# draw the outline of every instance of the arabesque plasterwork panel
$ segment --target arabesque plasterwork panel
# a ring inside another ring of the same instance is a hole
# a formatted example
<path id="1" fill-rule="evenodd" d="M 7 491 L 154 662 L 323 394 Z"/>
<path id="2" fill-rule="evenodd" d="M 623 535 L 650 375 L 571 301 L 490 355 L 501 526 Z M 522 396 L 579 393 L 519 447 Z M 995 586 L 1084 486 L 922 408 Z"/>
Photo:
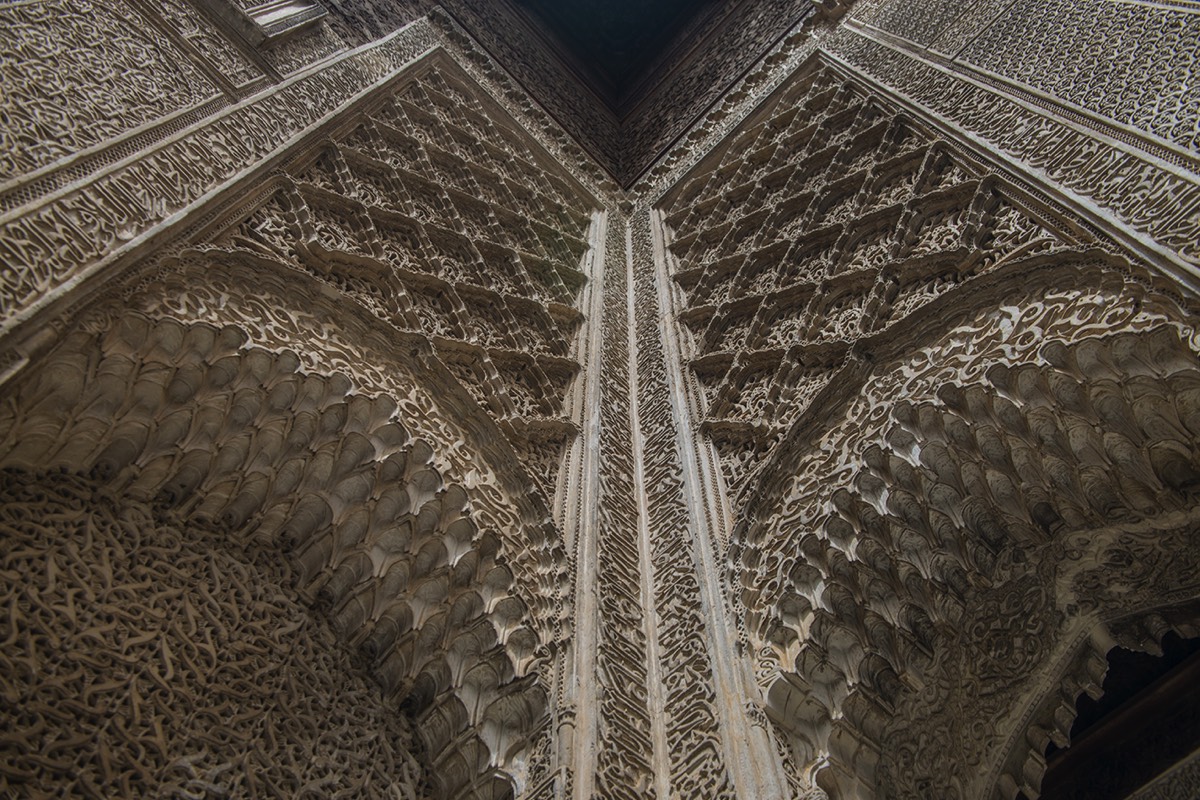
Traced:
<path id="1" fill-rule="evenodd" d="M 1166 636 L 1200 638 L 1200 343 L 1195 324 L 1200 202 L 1195 65 L 1197 14 L 1192 0 L 740 2 L 697 15 L 615 112 L 565 66 L 542 30 L 507 3 L 344 0 L 289 5 L 295 28 L 261 37 L 234 23 L 268 12 L 251 0 L 18 0 L 0 6 L 0 429 L 0 574 L 4 574 L 0 795 L 314 796 L 560 800 L 603 798 L 1037 798 L 1050 751 L 1070 745 L 1078 698 L 1102 696 L 1112 647 L 1155 654 Z M 1134 796 L 1183 797 L 1195 781 L 1187 758 Z"/>
<path id="2" fill-rule="evenodd" d="M 74 3 L 43 0 L 9 4 L 0 12 L 0 23 L 5 41 L 0 44 L 5 53 L 3 106 L 6 131 L 0 137 L 0 180 L 7 181 L 138 126 L 202 103 L 221 91 L 196 65 L 132 6 L 122 1 Z"/>
<path id="3" fill-rule="evenodd" d="M 1152 609 L 1193 602 L 1194 512 L 1187 501 L 1199 472 L 1190 386 L 1199 366 L 1190 309 L 1121 257 L 1115 244 L 993 173 L 959 142 L 946 141 L 845 72 L 810 64 L 669 193 L 662 209 L 680 353 L 689 365 L 687 412 L 720 466 L 720 482 L 707 490 L 731 515 L 727 553 L 737 576 L 728 603 L 743 616 L 766 712 L 784 742 L 794 792 L 850 796 L 1034 796 L 1046 761 L 1037 741 L 1064 743 L 1078 693 L 1099 694 L 1107 646 L 1153 649 L 1164 630 L 1193 631 L 1181 616 Z M 1098 565 L 1121 562 L 1150 568 L 1107 594 L 1096 581 Z M 1105 628 L 1111 619 L 1145 614 L 1140 628 Z"/>
<path id="4" fill-rule="evenodd" d="M 470 84 L 428 67 L 380 96 L 365 114 L 294 151 L 288 167 L 192 227 L 184 242 L 132 266 L 121 284 L 79 304 L 55 326 L 57 339 L 5 389 L 22 414 L 6 416 L 6 463 L 27 471 L 62 465 L 98 479 L 187 530 L 208 526 L 289 554 L 280 589 L 327 622 L 361 677 L 379 684 L 383 713 L 397 714 L 404 789 L 414 796 L 500 796 L 514 782 L 544 796 L 563 780 L 555 745 L 573 568 L 553 519 L 564 447 L 579 430 L 565 399 L 578 367 L 574 338 L 584 323 L 579 308 L 594 201 L 572 177 L 539 167 L 526 133 L 478 99 Z M 183 780 L 208 780 L 223 791 L 246 791 L 251 756 L 273 760 L 283 787 L 313 768 L 275 754 L 270 743 L 253 744 L 236 765 L 198 760 Z M 148 786 L 164 785 L 189 731 L 162 717 L 161 762 L 146 765 L 138 779 Z M 133 740 L 99 744 L 118 769 L 103 782 L 126 773 Z M 95 429 L 97 408 L 128 409 L 117 428 Z M 61 773 L 51 765 L 38 774 L 50 787 Z M 146 720 L 162 709 L 150 702 Z"/>

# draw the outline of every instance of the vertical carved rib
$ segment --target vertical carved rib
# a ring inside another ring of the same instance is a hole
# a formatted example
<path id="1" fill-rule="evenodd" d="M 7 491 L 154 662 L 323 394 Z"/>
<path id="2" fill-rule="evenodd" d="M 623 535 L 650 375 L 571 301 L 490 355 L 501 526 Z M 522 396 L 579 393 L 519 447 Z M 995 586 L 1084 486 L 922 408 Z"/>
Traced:
<path id="1" fill-rule="evenodd" d="M 596 593 L 599 599 L 600 629 L 595 665 L 600 695 L 600 714 L 595 771 L 595 796 L 606 798 L 636 798 L 653 796 L 651 725 L 648 695 L 647 652 L 638 547 L 639 518 L 635 490 L 629 351 L 627 339 L 627 276 L 624 267 L 624 220 L 610 219 L 606 240 L 606 265 L 602 324 L 605 343 L 599 361 L 601 388 L 599 510 Z"/>

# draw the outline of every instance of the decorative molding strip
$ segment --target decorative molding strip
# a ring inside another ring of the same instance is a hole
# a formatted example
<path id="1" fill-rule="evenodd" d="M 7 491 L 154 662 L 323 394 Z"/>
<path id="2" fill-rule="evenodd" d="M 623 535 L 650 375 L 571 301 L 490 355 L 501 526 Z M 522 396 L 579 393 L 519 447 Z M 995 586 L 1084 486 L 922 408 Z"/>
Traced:
<path id="1" fill-rule="evenodd" d="M 594 181 L 600 174 L 594 163 L 542 112 L 518 102 L 519 92 L 465 34 L 444 31 L 424 18 L 375 43 L 352 50 L 300 72 L 264 92 L 203 119 L 197 113 L 171 122 L 159 130 L 171 134 L 157 143 L 153 136 L 137 137 L 98 152 L 90 159 L 41 177 L 46 181 L 31 197 L 22 186 L 11 187 L 10 197 L 24 202 L 0 216 L 0 259 L 7 267 L 0 275 L 0 335 L 9 334 L 62 293 L 122 260 L 162 243 L 176 224 L 217 200 L 230 186 L 268 168 L 325 123 L 378 88 L 398 79 L 409 67 L 438 48 L 445 50 L 495 97 L 499 105 L 551 152 L 547 158 L 566 165 L 592 195 L 606 191 Z"/>
<path id="2" fill-rule="evenodd" d="M 906 53 L 916 59 L 925 60 L 946 70 L 960 74 L 1005 95 L 1042 109 L 1071 123 L 1088 127 L 1100 134 L 1133 147 L 1192 173 L 1200 171 L 1200 154 L 1137 128 L 1120 123 L 1086 108 L 1069 102 L 965 61 L 947 57 L 869 24 L 850 20 L 846 26 L 863 35 Z"/>
<path id="3" fill-rule="evenodd" d="M 255 4 L 230 0 L 199 0 L 200 5 L 208 12 L 253 47 L 268 46 L 313 25 L 328 15 L 328 11 L 316 0 L 272 0 Z"/>
<path id="4" fill-rule="evenodd" d="M 653 795 L 657 772 L 650 699 L 646 613 L 639 543 L 640 516 L 635 483 L 634 431 L 631 423 L 633 366 L 629 345 L 629 291 L 624 218 L 610 209 L 606 239 L 603 314 L 603 348 L 596 363 L 601 379 L 600 457 L 596 551 L 597 569 L 594 590 L 598 599 L 598 641 L 592 664 L 598 697 L 594 739 L 584 732 L 583 743 L 594 742 L 594 747 L 580 746 L 576 798 L 598 797 L 629 800 Z"/>
<path id="5" fill-rule="evenodd" d="M 939 65 L 920 60 L 905 51 L 850 28 L 844 28 L 827 42 L 827 53 L 856 69 L 901 99 L 907 99 L 948 130 L 957 130 L 983 150 L 992 150 L 1009 156 L 1031 175 L 1048 179 L 1071 202 L 1100 219 L 1108 218 L 1110 225 L 1155 240 L 1161 249 L 1156 259 L 1175 279 L 1194 286 L 1200 269 L 1200 181 L 1175 166 L 1104 136 L 1057 119 L 1035 107 Z"/>
<path id="6" fill-rule="evenodd" d="M 314 0 L 273 0 L 249 8 L 246 15 L 252 21 L 260 40 L 256 44 L 267 43 L 291 34 L 325 17 L 328 13 L 322 5 Z"/>
<path id="7" fill-rule="evenodd" d="M 1200 794 L 1200 751 L 1197 751 L 1162 775 L 1130 795 L 1129 800 L 1186 800 Z"/>
<path id="8" fill-rule="evenodd" d="M 751 699 L 736 646 L 736 624 L 731 624 L 724 578 L 724 554 L 711 539 L 710 508 L 697 486 L 699 468 L 690 445 L 693 441 L 677 373 L 682 365 L 670 328 L 659 321 L 670 315 L 665 258 L 654 210 L 639 209 L 631 225 L 631 256 L 633 286 L 631 330 L 637 335 L 637 413 L 645 493 L 645 532 L 652 563 L 654 603 L 661 620 L 659 648 L 664 685 L 671 795 L 686 797 L 785 797 L 785 790 L 765 730 L 754 725 Z"/>

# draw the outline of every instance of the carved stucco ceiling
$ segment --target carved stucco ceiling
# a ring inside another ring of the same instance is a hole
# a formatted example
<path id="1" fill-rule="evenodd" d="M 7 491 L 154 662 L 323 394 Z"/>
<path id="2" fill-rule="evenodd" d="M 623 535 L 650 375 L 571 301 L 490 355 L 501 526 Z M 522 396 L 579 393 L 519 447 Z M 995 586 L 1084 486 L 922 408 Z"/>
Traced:
<path id="1" fill-rule="evenodd" d="M 697 17 L 709 13 L 722 4 L 722 0 L 547 0 L 514 0 L 519 8 L 537 18 L 556 39 L 572 62 L 615 110 L 619 110 L 622 103 L 655 66 L 661 56 Z"/>
<path id="2" fill-rule="evenodd" d="M 797 30 L 819 11 L 813 0 L 479 0 L 439 0 L 442 7 L 509 71 L 512 76 L 620 185 L 629 188 L 711 105 L 790 31 Z M 843 0 L 826 0 L 822 8 L 838 6 Z"/>

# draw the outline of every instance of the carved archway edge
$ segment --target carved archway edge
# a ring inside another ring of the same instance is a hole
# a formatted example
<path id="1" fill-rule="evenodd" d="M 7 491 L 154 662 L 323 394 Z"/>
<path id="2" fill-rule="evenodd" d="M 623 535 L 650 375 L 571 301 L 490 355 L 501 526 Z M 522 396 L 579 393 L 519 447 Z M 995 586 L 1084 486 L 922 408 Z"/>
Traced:
<path id="1" fill-rule="evenodd" d="M 232 273 L 243 270 L 269 278 L 311 300 L 321 298 L 331 319 L 355 318 L 364 342 L 375 341 L 374 363 L 386 363 L 402 352 L 417 366 L 408 371 L 426 384 L 461 422 L 472 449 L 496 471 L 527 524 L 537 527 L 543 537 L 556 538 L 548 499 L 539 490 L 520 457 L 491 416 L 484 412 L 423 334 L 397 328 L 379 319 L 359 302 L 300 268 L 248 252 L 219 249 L 204 244 L 244 219 L 291 180 L 287 169 L 311 161 L 327 139 L 357 127 L 398 88 L 436 70 L 448 70 L 456 79 L 480 86 L 444 44 L 429 50 L 387 82 L 373 87 L 282 151 L 267 159 L 204 201 L 198 209 L 176 215 L 150 237 L 119 253 L 119 258 L 99 274 L 67 286 L 54 301 L 0 337 L 12 360 L 0 366 L 1 387 L 61 341 L 81 319 L 111 314 L 157 280 L 179 280 L 182 287 L 189 284 L 185 277 L 203 282 L 216 266 Z M 547 168 L 566 178 L 600 207 L 601 201 L 571 173 L 558 167 L 543 145 L 481 86 L 478 97 L 535 145 L 533 152 Z M 260 343 L 268 348 L 288 346 L 300 352 L 320 343 L 297 340 L 289 345 Z M 559 553 L 569 574 L 573 574 L 572 553 Z M 564 582 L 553 593 L 558 600 L 566 596 Z M 247 330 L 251 344 L 256 343 L 253 331 Z"/>
<path id="2" fill-rule="evenodd" d="M 512 770 L 512 758 L 546 733 L 548 692 L 539 669 L 560 643 L 561 627 L 539 632 L 568 613 L 561 605 L 566 565 L 557 561 L 553 533 L 527 501 L 520 510 L 482 476 L 459 485 L 442 479 L 463 465 L 434 462 L 445 455 L 424 442 L 454 442 L 453 414 L 434 421 L 411 413 L 413 400 L 336 369 L 314 369 L 265 329 L 251 333 L 235 319 L 238 297 L 186 314 L 138 307 L 138 299 L 171 298 L 170 279 L 179 277 L 194 295 L 225 268 L 236 272 L 226 276 L 263 301 L 275 281 L 325 313 L 341 309 L 341 329 L 361 333 L 360 345 L 385 334 L 355 324 L 341 297 L 335 305 L 302 276 L 247 272 L 245 261 L 225 265 L 185 261 L 172 264 L 138 285 L 142 290 L 91 308 L 66 330 L 60 343 L 5 388 L 15 395 L 6 411 L 4 465 L 39 470 L 58 468 L 83 470 L 123 495 L 170 509 L 187 508 L 191 523 L 282 547 L 292 555 L 299 596 L 324 614 L 380 685 L 388 702 L 401 701 L 414 718 L 443 792 L 489 792 L 495 769 Z M 464 404 L 463 390 L 417 346 L 380 367 L 397 382 L 425 383 L 424 394 Z M 197 440 L 202 407 L 226 414 L 215 441 Z M 89 404 L 126 409 L 120 423 L 96 426 Z M 299 434 L 286 420 L 289 407 L 318 429 Z M 111 364 L 133 368 L 131 375 L 103 374 Z"/>
<path id="3" fill-rule="evenodd" d="M 943 146 L 964 160 L 978 165 L 985 178 L 1018 207 L 1046 227 L 1072 233 L 1066 240 L 1102 242 L 1102 246 L 1080 246 L 1015 261 L 951 290 L 904 321 L 854 343 L 817 396 L 806 402 L 806 410 L 767 453 L 765 462 L 728 497 L 734 525 L 725 563 L 730 570 L 724 583 L 736 593 L 740 585 L 739 542 L 762 528 L 757 512 L 770 513 L 799 464 L 821 444 L 826 430 L 841 416 L 872 375 L 889 369 L 914 349 L 937 339 L 951 328 L 1012 298 L 1037 299 L 1040 292 L 1081 288 L 1113 291 L 1142 300 L 1154 297 L 1172 310 L 1170 318 L 1186 327 L 1200 310 L 1191 284 L 1163 265 L 1161 255 L 1132 245 L 1129 238 L 1083 214 L 1054 191 L 1054 186 L 1013 171 L 918 107 L 889 98 L 880 102 L 920 127 L 940 132 Z M 1015 796 L 1017 785 L 1034 792 L 1044 764 L 1038 767 L 1048 731 L 1064 719 L 1060 694 L 1073 717 L 1075 699 L 1087 682 L 1075 679 L 1073 692 L 1059 692 L 1060 684 L 1097 667 L 1095 651 L 1079 645 L 1075 652 L 1058 651 L 1041 697 L 1051 695 L 1051 708 L 1045 710 L 1029 705 L 1025 722 L 1012 732 L 988 779 L 989 793 Z M 752 109 L 726 123 L 721 142 L 702 150 L 704 157 L 673 174 L 657 194 L 647 189 L 645 199 L 668 208 L 698 174 L 718 161 L 722 152 L 743 131 L 767 115 Z M 876 81 L 816 47 L 790 74 L 793 81 L 816 63 L 824 64 L 849 81 L 877 88 Z M 745 610 L 736 594 L 731 598 L 745 642 Z M 1101 629 L 1085 626 L 1081 640 L 1109 641 Z M 855 788 L 864 794 L 835 794 L 839 796 L 873 796 L 867 781 Z M 716 497 L 723 493 L 715 480 L 705 488 Z M 783 81 L 771 96 L 780 96 L 790 85 Z M 1099 650 L 1099 664 L 1102 669 L 1106 650 Z M 1028 735 L 1043 744 L 1037 748 Z M 770 97 L 759 108 L 770 106 Z"/>
<path id="4" fill-rule="evenodd" d="M 536 125 L 538 110 L 515 106 L 504 96 L 503 74 L 491 74 L 480 53 L 458 52 L 471 44 L 443 35 L 441 41 L 382 83 L 375 84 L 217 190 L 109 254 L 84 274 L 50 290 L 51 299 L 1 337 L 11 359 L 0 365 L 0 393 L 16 388 L 72 336 L 88 329 L 98 335 L 130 312 L 159 320 L 237 328 L 245 338 L 244 348 L 303 358 L 297 374 L 318 375 L 339 373 L 350 375 L 353 391 L 373 397 L 393 396 L 402 376 L 436 402 L 438 420 L 451 426 L 441 432 L 417 419 L 404 420 L 412 433 L 431 443 L 438 471 L 453 483 L 467 486 L 476 522 L 501 536 L 500 557 L 516 578 L 508 590 L 528 611 L 527 630 L 532 631 L 533 666 L 519 665 L 518 674 L 532 676 L 532 691 L 544 698 L 535 719 L 517 724 L 514 734 L 542 752 L 520 769 L 519 783 L 544 789 L 549 724 L 545 699 L 561 691 L 559 671 L 537 669 L 559 655 L 570 638 L 574 559 L 552 519 L 551 502 L 495 419 L 488 415 L 441 358 L 427 336 L 395 327 L 315 275 L 267 257 L 205 245 L 254 211 L 290 179 L 288 170 L 312 161 L 326 141 L 357 126 L 399 88 L 437 70 L 467 86 L 492 115 L 527 140 L 531 158 L 601 209 L 597 187 L 586 185 L 549 150 L 560 144 Z M 238 305 L 256 304 L 262 311 L 303 311 L 309 321 L 332 320 L 343 339 L 334 347 L 315 326 L 255 325 L 255 314 L 239 314 Z M 210 297 L 197 308 L 173 307 L 175 298 L 188 298 L 217 278 L 224 282 L 223 292 L 241 296 Z M 272 310 L 265 297 L 290 298 Z M 503 761 L 513 754 L 513 747 L 493 756 Z M 360 358 L 346 357 L 354 347 Z"/>
<path id="5" fill-rule="evenodd" d="M 190 248 L 134 271 L 104 295 L 73 308 L 67 318 L 95 332 L 107 328 L 130 308 L 161 318 L 235 325 L 247 335 L 247 346 L 302 354 L 301 370 L 316 374 L 341 370 L 350 376 L 357 391 L 380 396 L 397 395 L 403 379 L 418 387 L 425 398 L 436 398 L 436 413 L 429 415 L 424 426 L 419 416 L 404 422 L 449 449 L 434 449 L 441 466 L 454 481 L 467 483 L 478 458 L 487 471 L 492 471 L 505 495 L 488 500 L 493 517 L 511 516 L 522 530 L 508 532 L 511 547 L 541 540 L 558 565 L 552 577 L 531 571 L 518 587 L 531 609 L 544 605 L 538 620 L 538 629 L 545 642 L 558 641 L 564 632 L 558 623 L 567 618 L 565 609 L 549 610 L 545 602 L 566 603 L 573 569 L 570 554 L 562 546 L 545 496 L 529 489 L 536 485 L 497 423 L 479 407 L 472 396 L 440 358 L 425 335 L 390 326 L 356 301 L 304 270 L 253 254 L 212 248 Z M 291 298 L 296 305 L 277 309 L 285 316 L 298 310 L 307 320 L 335 319 L 341 340 L 306 335 L 306 330 L 271 324 L 254 329 L 258 313 L 250 309 L 265 297 Z M 243 292 L 242 297 L 225 296 L 220 309 L 199 304 L 187 310 L 171 307 L 171 298 L 192 295 L 217 278 L 223 280 L 223 289 Z M 427 426 L 435 424 L 448 425 L 452 435 Z M 501 511 L 504 503 L 513 506 L 510 512 Z"/>
<path id="6" fill-rule="evenodd" d="M 863 337 L 850 346 L 841 367 L 808 405 L 808 410 L 795 421 L 762 463 L 746 481 L 744 490 L 731 500 L 734 507 L 746 510 L 733 523 L 731 543 L 745 538 L 755 524 L 754 509 L 769 508 L 820 432 L 843 413 L 847 404 L 857 396 L 866 380 L 889 363 L 897 362 L 914 349 L 941 337 L 946 331 L 995 306 L 997 298 L 1033 297 L 1040 292 L 1081 287 L 1134 291 L 1145 297 L 1153 293 L 1175 302 L 1188 315 L 1200 314 L 1200 298 L 1184 295 L 1169 277 L 1150 273 L 1112 250 L 1093 246 L 1086 246 L 1034 256 L 1007 264 L 960 287 L 955 288 L 924 305 L 921 315 L 908 316 L 882 331 Z"/>
<path id="7" fill-rule="evenodd" d="M 1118 646 L 1131 651 L 1161 654 L 1161 642 L 1168 632 L 1184 638 L 1200 637 L 1200 601 L 1193 590 L 1184 596 L 1163 598 L 1137 611 L 1083 625 L 1062 646 L 1038 689 L 1027 698 L 1020 723 L 998 750 L 985 779 L 986 796 L 1011 800 L 1021 795 L 1035 799 L 1040 796 L 1039 787 L 1047 765 L 1045 751 L 1051 742 L 1062 748 L 1069 743 L 1070 729 L 1077 714 L 1076 701 L 1085 694 L 1094 700 L 1104 695 L 1102 685 L 1109 667 L 1107 657 L 1110 650 Z"/>
<path id="8" fill-rule="evenodd" d="M 737 575 L 743 543 L 767 533 L 756 513 L 776 508 L 789 481 L 806 458 L 823 440 L 823 433 L 844 417 L 850 402 L 862 392 L 870 376 L 888 373 L 920 347 L 931 345 L 962 324 L 996 307 L 998 297 L 1020 305 L 1020 298 L 1035 299 L 1047 292 L 1081 289 L 1131 297 L 1135 308 L 1146 302 L 1193 336 L 1181 343 L 1195 358 L 1195 332 L 1186 321 L 1196 319 L 1196 299 L 1182 296 L 1168 279 L 1153 275 L 1111 251 L 1092 247 L 1030 257 L 1006 266 L 930 303 L 922 315 L 902 321 L 882 335 L 869 336 L 851 347 L 839 371 L 769 455 L 734 505 L 741 510 L 735 522 L 728 561 L 733 586 L 742 584 Z M 1077 696 L 1085 692 L 1098 696 L 1106 667 L 1105 653 L 1115 642 L 1137 650 L 1154 650 L 1166 629 L 1195 636 L 1194 615 L 1170 619 L 1170 610 L 1198 605 L 1195 585 L 1177 587 L 1172 598 L 1157 597 L 1140 611 L 1116 607 L 1095 609 L 1099 615 L 1071 620 L 1075 633 L 1068 643 L 1061 641 L 1049 663 L 1043 661 L 1038 691 L 1024 697 L 1022 719 L 995 753 L 986 781 L 986 796 L 1012 798 L 1021 792 L 1034 797 L 1045 765 L 1044 750 L 1050 740 L 1065 746 Z M 1194 510 L 1146 522 L 1149 534 L 1172 530 L 1184 549 L 1189 535 L 1194 539 L 1200 517 Z M 1083 530 L 1074 535 L 1096 538 L 1086 549 L 1096 554 L 1132 528 L 1125 524 L 1110 531 Z M 836 781 L 825 785 L 833 796 L 844 796 L 843 791 L 869 791 L 870 778 L 856 789 Z M 1122 632 L 1109 634 L 1109 628 L 1120 628 Z"/>

